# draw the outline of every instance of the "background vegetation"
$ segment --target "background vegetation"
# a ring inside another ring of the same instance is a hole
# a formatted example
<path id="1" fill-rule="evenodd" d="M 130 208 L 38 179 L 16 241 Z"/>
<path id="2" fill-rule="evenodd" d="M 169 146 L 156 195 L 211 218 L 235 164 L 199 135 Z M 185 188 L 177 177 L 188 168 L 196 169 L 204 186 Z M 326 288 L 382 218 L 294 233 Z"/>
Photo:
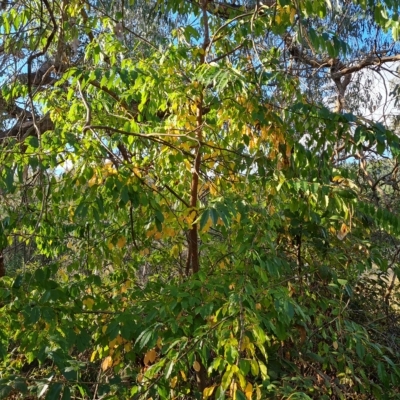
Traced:
<path id="1" fill-rule="evenodd" d="M 398 1 L 285 0 L 271 1 L 164 0 L 114 1 L 70 0 L 6 1 L 1 2 L 0 193 L 0 398 L 49 399 L 400 399 L 399 302 L 396 280 L 399 273 L 399 148 L 397 105 L 399 94 L 397 64 L 400 59 Z"/>

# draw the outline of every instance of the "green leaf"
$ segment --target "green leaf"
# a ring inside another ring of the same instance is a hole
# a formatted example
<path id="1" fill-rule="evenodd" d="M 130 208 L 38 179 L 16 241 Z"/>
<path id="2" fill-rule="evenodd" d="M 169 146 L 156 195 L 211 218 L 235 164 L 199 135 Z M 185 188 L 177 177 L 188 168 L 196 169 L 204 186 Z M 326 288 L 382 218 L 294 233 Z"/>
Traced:
<path id="1" fill-rule="evenodd" d="M 361 341 L 359 340 L 357 340 L 356 345 L 356 350 L 358 357 L 362 360 L 364 358 L 365 354 L 365 349 Z"/>
<path id="2" fill-rule="evenodd" d="M 169 379 L 169 376 L 170 378 L 172 372 L 173 372 L 174 365 L 175 365 L 174 361 L 171 361 L 168 365 L 166 369 L 165 375 L 165 379 Z"/>
<path id="3" fill-rule="evenodd" d="M 15 389 L 23 394 L 26 394 L 28 391 L 28 387 L 25 381 L 21 378 L 18 378 L 13 381 L 12 385 Z M 1 395 L 0 397 L 1 399 Z"/>
<path id="4" fill-rule="evenodd" d="M 41 316 L 40 309 L 38 306 L 34 306 L 30 309 L 31 310 L 27 309 L 28 315 L 28 321 L 32 324 L 34 324 L 38 322 Z"/>
<path id="5" fill-rule="evenodd" d="M 150 340 L 153 334 L 153 331 L 149 329 L 148 330 L 144 330 L 138 337 L 136 340 L 135 344 L 138 344 L 139 348 L 142 349 L 143 349 Z"/>
<path id="6" fill-rule="evenodd" d="M 240 359 L 239 362 L 239 368 L 241 372 L 244 376 L 247 376 L 250 371 L 251 367 L 251 363 L 250 360 L 244 359 Z M 252 374 L 255 376 L 259 375 L 256 373 L 257 374 Z"/>
<path id="7" fill-rule="evenodd" d="M 206 211 L 205 209 L 201 216 L 200 221 L 200 230 L 202 231 L 207 222 L 210 217 L 209 210 L 207 209 Z"/>
<path id="8" fill-rule="evenodd" d="M 239 400 L 246 400 L 246 396 L 245 395 L 242 391 L 238 390 L 236 392 L 236 399 Z"/>
<path id="9" fill-rule="evenodd" d="M 222 386 L 219 386 L 216 390 L 215 395 L 215 399 L 218 400 L 225 400 L 226 396 L 225 395 L 225 389 L 222 388 Z"/>
<path id="10" fill-rule="evenodd" d="M 61 391 L 63 387 L 63 384 L 61 383 L 52 383 L 54 384 L 50 384 L 49 389 L 47 392 L 45 399 L 48 400 L 59 400 L 60 398 Z"/>
<path id="11" fill-rule="evenodd" d="M 228 363 L 232 365 L 235 363 L 236 359 L 238 356 L 238 351 L 236 347 L 230 345 L 226 345 L 225 348 L 225 356 Z"/>
<path id="12" fill-rule="evenodd" d="M 0 387 L 0 399 L 7 399 L 10 394 L 12 390 L 12 387 L 7 385 L 1 384 Z"/>
<path id="13" fill-rule="evenodd" d="M 255 359 L 251 359 L 253 360 L 250 360 L 250 364 L 251 370 L 252 375 L 256 377 L 259 375 L 259 366 L 256 360 Z"/>
<path id="14" fill-rule="evenodd" d="M 221 385 L 221 389 L 224 390 L 226 390 L 229 386 L 232 380 L 233 376 L 233 374 L 232 370 L 226 370 L 222 377 Z"/>

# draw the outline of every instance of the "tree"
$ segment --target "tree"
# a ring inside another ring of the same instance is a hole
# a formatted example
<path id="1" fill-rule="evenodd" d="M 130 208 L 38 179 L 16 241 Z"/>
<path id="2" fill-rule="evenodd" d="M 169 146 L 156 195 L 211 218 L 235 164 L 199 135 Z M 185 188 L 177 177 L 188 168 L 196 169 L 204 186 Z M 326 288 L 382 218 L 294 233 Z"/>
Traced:
<path id="1" fill-rule="evenodd" d="M 398 210 L 390 205 L 385 181 L 370 158 L 386 159 L 384 175 L 397 171 L 399 139 L 393 130 L 362 115 L 369 94 L 359 87 L 367 81 L 366 70 L 379 74 L 390 63 L 399 61 L 397 2 L 355 2 L 295 1 L 222 3 L 211 0 L 124 3 L 92 2 L 43 2 L 3 4 L 4 39 L 1 47 L 4 79 L 1 108 L 3 118 L 1 164 L 1 250 L 16 241 L 26 244 L 30 257 L 20 271 L 1 277 L 1 306 L 6 317 L 0 323 L 2 364 L 1 395 L 61 398 L 236 398 L 345 398 L 356 394 L 381 398 L 397 396 L 400 376 L 397 338 L 392 345 L 373 333 L 369 318 L 374 315 L 367 303 L 361 317 L 355 311 L 373 297 L 367 290 L 353 294 L 362 273 L 374 264 L 386 270 L 385 250 L 375 239 L 376 235 L 399 236 Z M 159 17 L 153 31 L 143 19 L 148 9 Z M 395 250 L 390 268 L 397 274 L 398 255 Z"/>

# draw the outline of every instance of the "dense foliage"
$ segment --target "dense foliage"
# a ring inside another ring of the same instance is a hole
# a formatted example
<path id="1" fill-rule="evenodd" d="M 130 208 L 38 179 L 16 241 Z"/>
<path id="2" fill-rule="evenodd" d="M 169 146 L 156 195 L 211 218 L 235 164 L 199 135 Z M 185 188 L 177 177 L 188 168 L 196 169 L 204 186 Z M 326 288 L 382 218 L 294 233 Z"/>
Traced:
<path id="1" fill-rule="evenodd" d="M 1 3 L 1 54 L 0 251 L 0 398 L 91 399 L 391 399 L 400 397 L 400 327 L 396 279 L 399 272 L 400 236 L 398 184 L 399 137 L 390 122 L 389 98 L 398 99 L 396 64 L 400 59 L 398 1 L 297 0 L 221 2 L 213 0 L 159 1 L 19 0 Z"/>

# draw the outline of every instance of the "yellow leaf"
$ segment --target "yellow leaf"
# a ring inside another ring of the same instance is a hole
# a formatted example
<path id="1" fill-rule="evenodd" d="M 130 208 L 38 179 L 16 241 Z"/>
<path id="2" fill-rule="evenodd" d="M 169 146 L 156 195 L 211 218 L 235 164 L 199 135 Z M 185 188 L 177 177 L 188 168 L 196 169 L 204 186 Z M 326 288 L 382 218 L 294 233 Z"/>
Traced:
<path id="1" fill-rule="evenodd" d="M 337 341 L 334 341 L 332 344 L 335 350 L 339 349 L 338 348 L 338 344 Z"/>
<path id="2" fill-rule="evenodd" d="M 103 371 L 105 371 L 112 366 L 113 361 L 112 360 L 111 356 L 107 356 L 103 361 L 101 366 Z"/>
<path id="3" fill-rule="evenodd" d="M 150 249 L 146 248 L 144 249 L 139 252 L 141 256 L 145 256 L 149 254 L 150 254 Z"/>
<path id="4" fill-rule="evenodd" d="M 209 387 L 206 387 L 203 391 L 203 399 L 205 399 L 209 398 L 212 394 L 214 390 L 215 387 L 213 386 Z"/>
<path id="5" fill-rule="evenodd" d="M 102 328 L 102 332 L 104 335 L 107 329 L 107 327 L 105 324 Z"/>
<path id="6" fill-rule="evenodd" d="M 155 360 L 157 355 L 156 351 L 153 349 L 149 351 L 145 354 L 144 360 L 144 364 L 147 365 L 151 363 L 154 363 Z"/>
<path id="7" fill-rule="evenodd" d="M 117 245 L 118 248 L 122 249 L 125 245 L 127 241 L 128 240 L 124 237 L 120 237 L 118 240 Z"/>
<path id="8" fill-rule="evenodd" d="M 177 376 L 173 376 L 175 377 L 171 378 L 170 382 L 170 386 L 171 388 L 175 388 L 178 378 Z"/>
<path id="9" fill-rule="evenodd" d="M 75 213 L 74 212 L 73 208 L 72 207 L 71 205 L 68 210 L 69 214 L 69 218 L 71 222 L 72 221 Z"/>
<path id="10" fill-rule="evenodd" d="M 92 309 L 95 302 L 94 301 L 92 298 L 87 298 L 82 302 L 87 308 L 87 309 L 91 310 Z"/>
<path id="11" fill-rule="evenodd" d="M 176 232 L 173 228 L 166 226 L 168 227 L 164 227 L 163 230 L 164 236 L 171 237 L 172 237 L 176 236 Z"/>
<path id="12" fill-rule="evenodd" d="M 212 220 L 210 216 L 207 221 L 202 230 L 202 233 L 204 233 L 208 232 L 210 228 L 212 225 Z"/>
<path id="13" fill-rule="evenodd" d="M 104 176 L 106 177 L 111 175 L 115 175 L 118 173 L 111 162 L 107 162 L 102 169 L 103 175 Z"/>
<path id="14" fill-rule="evenodd" d="M 173 257 L 177 257 L 179 254 L 179 247 L 178 245 L 174 245 L 171 250 L 171 254 Z"/>
<path id="15" fill-rule="evenodd" d="M 230 393 L 233 399 L 236 400 L 237 383 L 233 380 L 231 383 L 230 389 Z"/>
<path id="16" fill-rule="evenodd" d="M 241 215 L 239 212 L 234 219 L 235 221 L 236 219 L 236 222 L 240 223 L 241 219 Z"/>
<path id="17" fill-rule="evenodd" d="M 267 368 L 265 364 L 263 364 L 260 360 L 259 362 L 259 366 L 261 374 L 262 379 L 268 379 L 267 370 Z"/>
<path id="18" fill-rule="evenodd" d="M 92 363 L 95 359 L 97 354 L 97 350 L 94 350 L 91 355 L 90 360 Z"/>
<path id="19" fill-rule="evenodd" d="M 252 396 L 253 388 L 251 383 L 249 383 L 251 382 L 247 383 L 245 390 L 245 395 L 247 400 L 251 400 Z"/>
<path id="20" fill-rule="evenodd" d="M 135 168 L 137 167 L 133 168 L 133 171 L 136 176 L 141 177 L 142 177 L 141 171 L 137 168 Z"/>
<path id="21" fill-rule="evenodd" d="M 246 388 L 247 383 L 244 375 L 243 375 L 240 371 L 236 373 L 237 378 L 238 376 L 240 386 L 242 389 Z"/>
<path id="22" fill-rule="evenodd" d="M 213 183 L 211 183 L 209 188 L 210 192 L 211 195 L 213 196 L 217 195 L 217 188 L 215 184 Z"/>
<path id="23" fill-rule="evenodd" d="M 192 171 L 192 164 L 186 159 L 185 158 L 184 162 L 187 170 L 190 172 Z"/>
<path id="24" fill-rule="evenodd" d="M 291 8 L 290 11 L 290 20 L 291 24 L 293 24 L 295 20 L 296 10 L 295 8 Z"/>
<path id="25" fill-rule="evenodd" d="M 256 390 L 257 400 L 261 400 L 262 397 L 261 390 L 258 385 L 257 387 L 256 385 Z"/>
<path id="26" fill-rule="evenodd" d="M 201 366 L 199 362 L 198 361 L 194 361 L 193 366 L 194 370 L 197 372 L 199 372 L 201 368 Z"/>
<path id="27" fill-rule="evenodd" d="M 182 370 L 180 370 L 180 375 L 181 373 L 182 378 L 186 383 L 187 379 L 185 372 Z"/>
<path id="28" fill-rule="evenodd" d="M 107 244 L 107 246 L 109 250 L 113 250 L 114 246 L 114 245 L 110 240 Z"/>
<path id="29" fill-rule="evenodd" d="M 129 342 L 124 345 L 124 349 L 127 353 L 128 352 L 132 349 L 131 342 L 130 344 Z"/>
<path id="30" fill-rule="evenodd" d="M 158 337 L 157 342 L 156 344 L 159 349 L 163 348 L 162 347 L 162 338 L 160 337 Z"/>
<path id="31" fill-rule="evenodd" d="M 97 182 L 97 177 L 94 173 L 93 177 L 88 181 L 89 188 L 90 187 L 94 186 Z"/>
<path id="32" fill-rule="evenodd" d="M 250 342 L 250 339 L 246 336 L 244 336 L 241 342 L 240 350 L 243 351 L 247 348 Z"/>

